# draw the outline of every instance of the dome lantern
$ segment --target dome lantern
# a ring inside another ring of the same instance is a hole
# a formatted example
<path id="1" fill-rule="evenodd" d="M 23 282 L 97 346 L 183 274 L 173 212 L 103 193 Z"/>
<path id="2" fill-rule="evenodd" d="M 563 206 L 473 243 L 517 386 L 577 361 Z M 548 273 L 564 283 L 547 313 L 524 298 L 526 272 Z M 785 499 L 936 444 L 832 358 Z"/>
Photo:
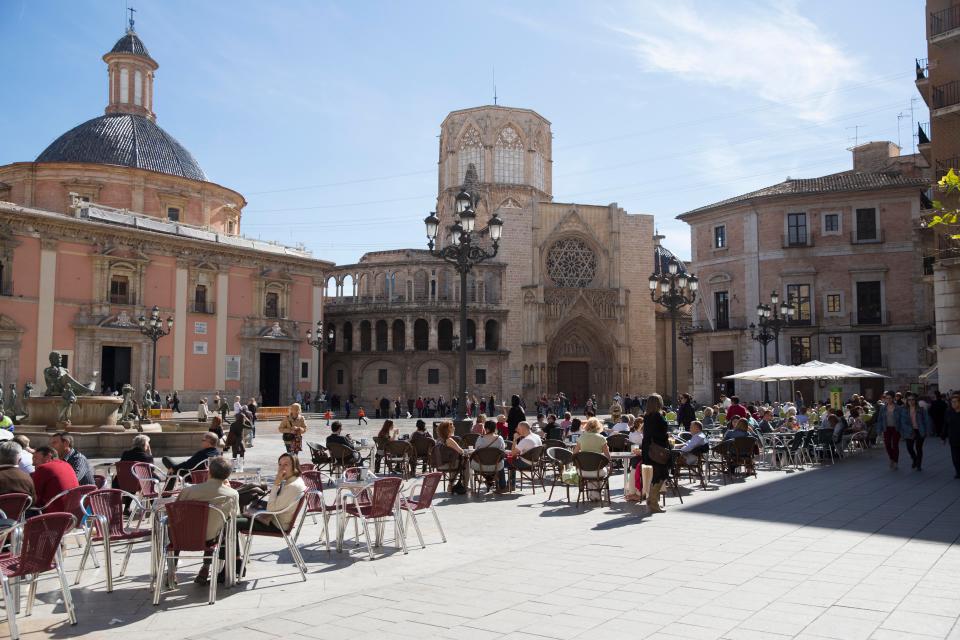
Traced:
<path id="1" fill-rule="evenodd" d="M 128 28 L 124 36 L 119 39 L 111 50 L 102 57 L 108 66 L 109 85 L 108 104 L 104 113 L 111 114 L 123 113 L 143 116 L 155 121 L 155 114 L 152 109 L 154 72 L 159 66 L 150 56 L 145 46 L 134 29 L 134 21 L 131 14 Z"/>

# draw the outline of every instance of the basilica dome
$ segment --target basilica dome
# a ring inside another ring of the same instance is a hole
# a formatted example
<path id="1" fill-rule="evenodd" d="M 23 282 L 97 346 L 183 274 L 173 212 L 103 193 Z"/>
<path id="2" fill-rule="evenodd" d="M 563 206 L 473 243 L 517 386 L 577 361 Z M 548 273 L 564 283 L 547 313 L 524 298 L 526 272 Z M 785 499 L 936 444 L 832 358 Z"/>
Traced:
<path id="1" fill-rule="evenodd" d="M 190 152 L 169 134 L 145 116 L 127 113 L 109 113 L 83 123 L 60 136 L 37 157 L 36 162 L 65 162 L 116 165 L 153 171 L 195 180 L 207 181 L 205 174 Z"/>
<path id="2" fill-rule="evenodd" d="M 670 251 L 658 243 L 654 246 L 654 273 L 658 275 L 667 275 L 669 268 L 669 264 L 671 260 L 675 260 L 678 264 L 678 273 L 688 273 L 687 268 L 684 262 L 678 258 Z"/>

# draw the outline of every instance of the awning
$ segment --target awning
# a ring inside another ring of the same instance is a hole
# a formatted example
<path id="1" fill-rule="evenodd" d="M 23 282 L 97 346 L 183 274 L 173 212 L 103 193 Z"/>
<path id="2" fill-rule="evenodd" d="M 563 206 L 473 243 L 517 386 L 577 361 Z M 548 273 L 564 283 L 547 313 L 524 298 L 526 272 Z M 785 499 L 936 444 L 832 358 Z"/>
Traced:
<path id="1" fill-rule="evenodd" d="M 920 375 L 919 379 L 927 383 L 938 383 L 938 365 L 935 365 Z"/>

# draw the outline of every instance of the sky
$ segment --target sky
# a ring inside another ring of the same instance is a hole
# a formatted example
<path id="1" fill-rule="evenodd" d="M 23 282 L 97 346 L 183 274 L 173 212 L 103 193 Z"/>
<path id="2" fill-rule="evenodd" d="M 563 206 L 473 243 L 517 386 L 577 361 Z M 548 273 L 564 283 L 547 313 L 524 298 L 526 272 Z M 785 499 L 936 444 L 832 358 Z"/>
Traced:
<path id="1" fill-rule="evenodd" d="M 689 258 L 689 229 L 676 214 L 792 177 L 811 177 L 851 169 L 850 147 L 859 141 L 890 140 L 914 152 L 916 123 L 930 119 L 914 85 L 914 59 L 926 57 L 923 1 L 841 2 L 834 0 L 692 0 L 609 2 L 527 0 L 363 2 L 137 0 L 0 0 L 0 59 L 4 60 L 4 99 L 0 101 L 0 164 L 32 160 L 61 133 L 104 112 L 108 81 L 101 58 L 125 32 L 127 4 L 136 8 L 136 30 L 157 63 L 154 106 L 158 124 L 189 149 L 212 181 L 243 193 L 248 201 L 241 223 L 243 235 L 307 246 L 317 257 L 349 265 L 367 251 L 425 246 L 422 220 L 436 205 L 439 125 L 449 111 L 492 103 L 495 83 L 499 105 L 533 109 L 552 122 L 554 201 L 605 205 L 614 201 L 630 213 L 654 214 L 665 244 L 682 258 Z"/>

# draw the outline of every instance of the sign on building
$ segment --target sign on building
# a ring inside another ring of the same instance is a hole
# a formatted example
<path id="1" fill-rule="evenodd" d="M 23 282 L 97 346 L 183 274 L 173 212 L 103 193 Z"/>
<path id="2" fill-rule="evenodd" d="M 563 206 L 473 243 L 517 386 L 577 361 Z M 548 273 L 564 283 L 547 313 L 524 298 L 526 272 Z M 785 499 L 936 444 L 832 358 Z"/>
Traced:
<path id="1" fill-rule="evenodd" d="M 207 322 L 198 322 L 200 321 L 194 323 L 194 333 L 199 335 L 203 335 L 207 334 Z"/>
<path id="2" fill-rule="evenodd" d="M 240 380 L 240 356 L 229 356 L 225 356 L 225 380 Z"/>
<path id="3" fill-rule="evenodd" d="M 194 341 L 193 344 L 193 354 L 198 355 L 208 355 L 208 343 L 205 341 Z"/>

